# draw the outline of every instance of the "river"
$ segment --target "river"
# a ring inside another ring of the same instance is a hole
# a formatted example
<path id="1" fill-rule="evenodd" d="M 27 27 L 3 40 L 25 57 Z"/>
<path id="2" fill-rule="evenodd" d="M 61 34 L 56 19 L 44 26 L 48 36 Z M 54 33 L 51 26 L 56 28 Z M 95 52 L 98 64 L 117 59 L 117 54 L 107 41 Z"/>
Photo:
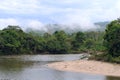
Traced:
<path id="1" fill-rule="evenodd" d="M 13 56 L 1 56 L 0 59 L 0 80 L 120 80 L 120 77 L 114 77 L 99 75 L 90 74 L 80 73 L 71 72 L 61 71 L 56 70 L 48 68 L 46 65 L 46 64 L 54 62 L 65 61 L 78 60 L 82 58 L 83 56 L 83 54 L 71 54 L 67 55 L 29 55 Z"/>

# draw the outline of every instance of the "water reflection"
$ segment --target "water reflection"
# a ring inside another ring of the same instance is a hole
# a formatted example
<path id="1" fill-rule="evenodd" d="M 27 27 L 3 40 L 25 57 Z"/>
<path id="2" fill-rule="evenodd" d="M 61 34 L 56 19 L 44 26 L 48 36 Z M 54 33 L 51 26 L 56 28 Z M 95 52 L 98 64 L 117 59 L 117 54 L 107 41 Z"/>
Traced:
<path id="1" fill-rule="evenodd" d="M 6 56 L 0 57 L 0 80 L 2 79 L 5 80 L 120 80 L 120 78 L 118 77 L 108 77 L 100 75 L 96 75 L 80 73 L 65 72 L 52 69 L 49 68 L 45 66 L 44 65 L 48 63 L 59 61 L 60 61 L 77 60 L 81 58 L 82 55 L 26 55 L 22 56 Z"/>
<path id="2" fill-rule="evenodd" d="M 108 76 L 110 77 L 106 77 L 106 80 L 120 80 L 120 77 L 116 77 Z"/>
<path id="3" fill-rule="evenodd" d="M 22 69 L 27 67 L 33 65 L 33 62 L 29 61 L 28 62 L 19 60 L 20 59 L 12 58 L 1 58 L 0 61 L 0 70 L 4 71 L 15 70 L 21 71 Z"/>

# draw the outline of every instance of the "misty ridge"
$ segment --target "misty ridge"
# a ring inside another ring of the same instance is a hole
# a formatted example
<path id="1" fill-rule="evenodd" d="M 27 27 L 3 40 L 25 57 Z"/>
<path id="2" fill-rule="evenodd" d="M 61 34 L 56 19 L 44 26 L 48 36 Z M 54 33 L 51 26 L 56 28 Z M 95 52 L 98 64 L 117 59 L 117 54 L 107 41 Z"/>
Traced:
<path id="1" fill-rule="evenodd" d="M 38 33 L 36 32 L 45 33 L 46 32 L 51 33 L 55 33 L 53 32 L 62 30 L 68 33 L 72 33 L 80 31 L 84 31 L 82 32 L 87 31 L 104 31 L 106 28 L 107 24 L 111 23 L 108 21 L 104 21 L 106 22 L 97 22 L 92 25 L 88 26 L 90 25 L 85 26 L 87 25 L 83 26 L 85 25 L 80 26 L 79 24 L 66 25 L 64 24 L 50 24 L 38 26 L 38 28 L 31 27 L 30 26 L 27 28 L 22 30 L 25 30 L 27 32 L 33 32 L 31 31 Z M 37 27 L 37 25 L 35 26 Z"/>

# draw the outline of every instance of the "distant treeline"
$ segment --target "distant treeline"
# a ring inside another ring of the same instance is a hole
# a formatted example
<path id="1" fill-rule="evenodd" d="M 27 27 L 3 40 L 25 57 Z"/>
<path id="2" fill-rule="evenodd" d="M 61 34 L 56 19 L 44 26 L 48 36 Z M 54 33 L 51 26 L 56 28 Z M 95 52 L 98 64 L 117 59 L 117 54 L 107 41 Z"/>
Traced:
<path id="1" fill-rule="evenodd" d="M 81 32 L 81 31 L 73 33 L 66 33 L 66 32 L 61 30 L 59 31 L 55 31 L 55 32 L 51 34 L 52 33 L 45 33 L 41 35 L 42 34 L 35 34 L 37 33 L 33 31 L 29 32 L 25 32 L 18 26 L 7 26 L 9 27 L 2 29 L 4 30 L 0 30 L 0 54 L 2 55 L 6 55 L 23 54 L 41 54 L 45 53 L 52 54 L 61 54 L 66 53 L 64 54 L 74 53 L 87 52 L 100 51 L 104 51 L 105 49 L 105 47 L 103 45 L 103 40 L 104 32 L 98 31 L 93 31 Z"/>

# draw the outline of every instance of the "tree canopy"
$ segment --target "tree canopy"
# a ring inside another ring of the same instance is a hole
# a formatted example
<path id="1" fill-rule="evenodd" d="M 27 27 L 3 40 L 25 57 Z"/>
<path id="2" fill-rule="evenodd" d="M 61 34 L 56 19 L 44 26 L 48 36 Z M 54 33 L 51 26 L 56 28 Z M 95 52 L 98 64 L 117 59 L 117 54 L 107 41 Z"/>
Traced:
<path id="1" fill-rule="evenodd" d="M 2 55 L 6 55 L 23 54 L 37 54 L 46 53 L 46 52 L 50 54 L 57 53 L 55 54 L 68 53 L 73 53 L 74 51 L 81 52 L 82 50 L 86 51 L 90 49 L 91 50 L 99 50 L 99 48 L 95 46 L 98 45 L 99 47 L 99 42 L 102 46 L 102 38 L 100 37 L 104 36 L 101 34 L 104 32 L 97 33 L 99 32 L 81 32 L 81 31 L 70 34 L 71 33 L 66 33 L 66 32 L 62 30 L 56 31 L 53 33 L 47 32 L 42 34 L 39 32 L 37 32 L 37 34 L 33 31 L 28 33 L 23 31 L 19 26 L 13 26 L 9 25 L 8 27 L 3 29 L 4 30 L 0 30 L 0 54 Z"/>
<path id="2" fill-rule="evenodd" d="M 116 57 L 120 56 L 120 23 L 119 19 L 117 20 L 112 21 L 110 24 L 108 24 L 104 38 L 105 42 L 105 46 L 107 47 L 108 53 L 114 57 Z"/>

